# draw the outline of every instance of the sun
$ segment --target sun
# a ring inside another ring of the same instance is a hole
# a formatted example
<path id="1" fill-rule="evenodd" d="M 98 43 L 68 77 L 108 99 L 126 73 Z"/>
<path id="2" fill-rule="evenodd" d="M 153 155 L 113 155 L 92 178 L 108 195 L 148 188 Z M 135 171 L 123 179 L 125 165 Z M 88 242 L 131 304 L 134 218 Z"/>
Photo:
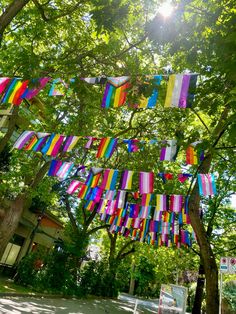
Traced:
<path id="1" fill-rule="evenodd" d="M 164 17 L 169 17 L 172 13 L 174 9 L 173 5 L 172 5 L 171 1 L 165 1 L 167 2 L 163 2 L 160 6 L 158 10 L 159 13 Z"/>

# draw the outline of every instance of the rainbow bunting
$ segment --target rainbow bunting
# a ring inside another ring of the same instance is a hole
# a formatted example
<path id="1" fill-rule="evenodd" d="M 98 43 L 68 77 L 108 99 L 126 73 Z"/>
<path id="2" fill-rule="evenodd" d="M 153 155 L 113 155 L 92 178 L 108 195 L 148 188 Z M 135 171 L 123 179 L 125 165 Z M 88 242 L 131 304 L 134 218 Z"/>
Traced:
<path id="1" fill-rule="evenodd" d="M 97 158 L 105 157 L 106 158 L 110 158 L 112 155 L 116 147 L 117 147 L 118 139 L 114 138 L 110 138 L 108 137 L 106 138 L 102 138 L 99 145 L 98 150 L 96 157 Z"/>
<path id="2" fill-rule="evenodd" d="M 94 187 L 96 188 L 91 188 L 91 189 L 89 193 L 87 198 L 89 199 L 87 200 L 91 200 L 95 202 L 95 203 L 99 203 L 99 202 L 101 199 L 103 193 L 103 189 L 102 189 L 98 187 Z"/>
<path id="3" fill-rule="evenodd" d="M 86 199 L 86 198 L 90 191 L 90 188 L 88 187 L 84 184 L 81 186 L 81 188 L 77 196 L 78 198 L 82 199 Z"/>
<path id="4" fill-rule="evenodd" d="M 112 190 L 112 191 L 109 190 L 105 192 L 105 194 L 104 199 L 111 200 L 113 200 L 115 198 L 117 190 L 116 192 L 116 190 Z"/>
<path id="5" fill-rule="evenodd" d="M 122 174 L 122 178 L 121 187 L 122 190 L 128 189 L 132 189 L 132 179 L 134 172 L 135 171 L 124 170 Z"/>
<path id="6" fill-rule="evenodd" d="M 158 211 L 162 211 L 160 212 L 168 210 L 168 206 L 167 195 L 156 194 L 156 210 Z"/>
<path id="7" fill-rule="evenodd" d="M 172 180 L 173 178 L 173 174 L 169 173 L 163 173 L 162 172 L 158 173 L 158 176 L 161 177 L 161 178 L 164 184 L 165 182 L 166 184 L 166 180 Z"/>
<path id="8" fill-rule="evenodd" d="M 38 140 L 32 148 L 33 151 L 37 152 L 41 150 L 44 145 L 47 141 L 49 137 L 49 134 L 47 133 L 38 132 L 37 135 Z"/>
<path id="9" fill-rule="evenodd" d="M 166 96 L 165 103 L 164 107 L 177 107 L 182 108 L 191 107 L 194 98 L 194 94 L 193 94 L 195 90 L 197 79 L 197 75 L 193 74 L 173 74 L 169 76 L 169 77 Z"/>
<path id="10" fill-rule="evenodd" d="M 183 195 L 171 195 L 170 198 L 170 211 L 177 213 L 181 212 L 183 205 Z"/>
<path id="11" fill-rule="evenodd" d="M 74 147 L 77 144 L 78 140 L 82 137 L 76 136 L 67 136 L 65 140 L 65 143 L 63 148 L 63 152 L 70 152 Z"/>
<path id="12" fill-rule="evenodd" d="M 138 218 L 134 218 L 133 221 L 133 228 L 135 229 L 139 229 L 141 224 L 141 219 L 137 217 Z"/>
<path id="13" fill-rule="evenodd" d="M 156 207 L 155 208 L 153 216 L 153 220 L 156 221 L 161 221 L 162 217 L 162 211 L 160 210 Z"/>
<path id="14" fill-rule="evenodd" d="M 126 196 L 127 192 L 122 190 L 118 190 L 116 200 L 115 207 L 121 209 L 119 208 L 124 208 L 125 206 Z"/>
<path id="15" fill-rule="evenodd" d="M 139 150 L 139 146 L 136 144 L 140 142 L 138 139 L 124 139 L 123 142 L 124 143 L 128 145 L 128 152 L 130 153 L 137 152 Z"/>
<path id="16" fill-rule="evenodd" d="M 56 176 L 63 180 L 66 179 L 66 178 L 72 170 L 74 165 L 72 162 L 63 162 L 63 163 L 59 170 L 57 171 Z"/>
<path id="17" fill-rule="evenodd" d="M 160 155 L 160 161 L 165 161 L 163 160 L 170 161 L 174 161 L 176 159 L 177 153 L 177 141 L 175 140 L 168 140 L 164 142 L 169 145 L 165 146 L 167 147 L 162 147 Z"/>
<path id="18" fill-rule="evenodd" d="M 205 196 L 211 195 L 215 195 L 217 193 L 216 188 L 215 179 L 213 174 L 198 174 L 198 183 L 199 191 L 200 195 Z"/>
<path id="19" fill-rule="evenodd" d="M 104 173 L 104 176 L 100 187 L 105 190 L 115 190 L 116 186 L 116 184 L 118 176 L 118 170 L 112 169 L 106 169 Z"/>
<path id="20" fill-rule="evenodd" d="M 7 86 L 11 79 L 7 77 L 3 77 L 1 78 L 0 79 L 0 94 L 2 94 Z"/>
<path id="21" fill-rule="evenodd" d="M 16 78 L 13 78 L 9 86 L 7 88 L 1 100 L 2 103 L 10 103 L 16 105 L 20 105 L 23 99 L 21 97 L 26 89 L 29 81 L 23 81 L 23 82 Z"/>
<path id="22" fill-rule="evenodd" d="M 105 213 L 106 205 L 107 207 L 108 200 L 105 199 L 101 199 L 99 202 L 98 208 L 97 209 L 97 213 L 101 214 Z"/>
<path id="23" fill-rule="evenodd" d="M 96 204 L 96 202 L 88 200 L 84 206 L 84 208 L 88 210 L 89 211 L 93 211 Z"/>
<path id="24" fill-rule="evenodd" d="M 95 175 L 93 173 L 91 169 L 86 179 L 85 184 L 86 185 L 89 187 L 92 187 L 93 188 L 97 186 L 100 178 L 101 177 L 101 173 L 99 173 Z"/>
<path id="25" fill-rule="evenodd" d="M 49 92 L 49 96 L 63 96 L 65 95 L 65 91 L 63 90 L 68 88 L 68 84 L 65 83 L 62 79 L 58 78 L 52 81 L 52 84 Z M 62 84 L 58 87 L 59 84 L 58 83 Z"/>
<path id="26" fill-rule="evenodd" d="M 59 160 L 52 160 L 50 166 L 48 173 L 48 176 L 56 176 L 56 175 L 58 171 L 61 167 L 63 165 L 63 161 Z"/>
<path id="27" fill-rule="evenodd" d="M 52 133 L 48 140 L 46 144 L 41 151 L 44 154 L 55 157 L 58 153 L 61 147 L 64 140 L 65 136 L 57 134 Z"/>
<path id="28" fill-rule="evenodd" d="M 35 146 L 38 141 L 38 139 L 37 135 L 34 135 L 30 140 L 28 144 L 24 147 L 24 151 L 25 150 L 29 151 L 27 150 L 32 150 L 34 146 Z"/>
<path id="29" fill-rule="evenodd" d="M 151 206 L 141 206 L 141 208 L 139 214 L 139 218 L 148 218 L 150 216 Z"/>
<path id="30" fill-rule="evenodd" d="M 130 204 L 129 207 L 130 205 L 130 209 L 129 216 L 132 218 L 138 218 L 139 212 L 139 205 L 137 204 Z"/>
<path id="31" fill-rule="evenodd" d="M 35 132 L 33 131 L 24 131 L 18 138 L 14 144 L 13 147 L 18 149 L 22 149 L 27 142 L 35 135 Z"/>
<path id="32" fill-rule="evenodd" d="M 107 108 L 112 107 L 116 108 L 124 105 L 126 101 L 127 93 L 128 88 L 130 87 L 130 83 L 128 82 L 123 85 L 118 87 L 116 87 L 109 83 L 106 84 L 104 95 L 102 101 L 102 108 Z"/>
<path id="33" fill-rule="evenodd" d="M 154 88 L 151 96 L 149 97 L 144 97 L 142 94 L 140 101 L 138 105 L 134 107 L 141 108 L 154 108 L 156 106 L 158 98 L 158 89 L 156 88 Z M 154 84 L 158 86 L 160 85 L 162 78 L 162 76 L 160 75 L 155 75 L 154 77 L 153 75 Z"/>
<path id="34" fill-rule="evenodd" d="M 153 194 L 142 194 L 141 201 L 141 206 L 149 206 L 153 198 Z"/>
<path id="35" fill-rule="evenodd" d="M 108 200 L 106 211 L 106 214 L 110 215 L 114 215 L 116 210 L 116 200 Z"/>
<path id="36" fill-rule="evenodd" d="M 151 220 L 150 221 L 150 229 L 149 227 L 150 232 L 154 232 L 152 233 L 157 232 L 159 231 L 159 221 Z"/>
<path id="37" fill-rule="evenodd" d="M 190 146 L 186 149 L 186 164 L 195 165 L 199 164 L 198 163 L 198 159 L 197 152 L 194 147 Z"/>
<path id="38" fill-rule="evenodd" d="M 21 95 L 21 98 L 31 99 L 37 95 L 40 91 L 42 89 L 43 89 L 48 82 L 49 81 L 52 79 L 48 77 L 44 77 L 46 78 L 32 79 L 31 81 L 34 86 L 35 84 L 35 87 L 29 88 L 31 87 L 26 88 L 25 92 Z"/>
<path id="39" fill-rule="evenodd" d="M 139 190 L 141 194 L 152 193 L 153 193 L 154 183 L 154 173 L 152 172 L 140 172 L 139 181 Z"/>
<path id="40" fill-rule="evenodd" d="M 73 194 L 83 183 L 79 181 L 75 180 L 72 180 L 66 192 L 69 194 Z"/>
<path id="41" fill-rule="evenodd" d="M 183 183 L 191 177 L 193 175 L 186 173 L 182 173 L 178 174 L 178 181 L 182 183 Z"/>

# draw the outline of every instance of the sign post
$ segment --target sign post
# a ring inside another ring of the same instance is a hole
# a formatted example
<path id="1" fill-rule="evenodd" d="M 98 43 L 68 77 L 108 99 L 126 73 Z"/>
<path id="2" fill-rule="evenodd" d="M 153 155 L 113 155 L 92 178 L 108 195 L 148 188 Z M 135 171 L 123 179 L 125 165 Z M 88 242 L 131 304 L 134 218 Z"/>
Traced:
<path id="1" fill-rule="evenodd" d="M 223 274 L 236 274 L 236 258 L 234 257 L 221 257 L 220 262 L 220 292 L 219 309 L 219 314 L 221 314 L 222 301 L 222 297 L 223 279 Z"/>

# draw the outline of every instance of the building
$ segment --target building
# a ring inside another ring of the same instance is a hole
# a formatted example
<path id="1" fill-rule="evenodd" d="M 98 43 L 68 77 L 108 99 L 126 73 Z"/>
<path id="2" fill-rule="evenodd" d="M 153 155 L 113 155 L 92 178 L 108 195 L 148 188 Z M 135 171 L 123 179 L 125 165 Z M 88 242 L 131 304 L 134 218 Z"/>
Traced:
<path id="1" fill-rule="evenodd" d="M 47 211 L 37 211 L 33 212 L 28 209 L 24 211 L 19 223 L 18 227 L 14 235 L 11 240 L 8 244 L 3 255 L 0 259 L 0 265 L 3 272 L 7 273 L 11 269 L 27 254 L 40 248 L 44 248 L 45 250 L 49 250 L 54 247 L 55 243 L 59 239 L 63 238 L 63 231 L 64 229 L 63 224 L 58 218 Z"/>

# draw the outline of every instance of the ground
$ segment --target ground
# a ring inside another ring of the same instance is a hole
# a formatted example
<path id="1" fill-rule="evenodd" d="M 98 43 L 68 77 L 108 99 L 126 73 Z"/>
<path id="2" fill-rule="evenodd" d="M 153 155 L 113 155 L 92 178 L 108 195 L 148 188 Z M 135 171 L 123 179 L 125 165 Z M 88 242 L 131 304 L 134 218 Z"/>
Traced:
<path id="1" fill-rule="evenodd" d="M 125 302 L 120 300 L 104 299 L 83 300 L 73 299 L 62 299 L 64 298 L 56 299 L 34 298 L 30 297 L 2 297 L 0 300 L 0 314 L 19 314 L 24 313 L 39 314 L 50 314 L 54 313 L 63 314 L 119 314 L 128 313 L 132 314 L 134 309 L 134 304 Z M 138 309 L 136 314 L 147 314 L 156 313 L 155 309 L 151 310 L 144 310 Z"/>

